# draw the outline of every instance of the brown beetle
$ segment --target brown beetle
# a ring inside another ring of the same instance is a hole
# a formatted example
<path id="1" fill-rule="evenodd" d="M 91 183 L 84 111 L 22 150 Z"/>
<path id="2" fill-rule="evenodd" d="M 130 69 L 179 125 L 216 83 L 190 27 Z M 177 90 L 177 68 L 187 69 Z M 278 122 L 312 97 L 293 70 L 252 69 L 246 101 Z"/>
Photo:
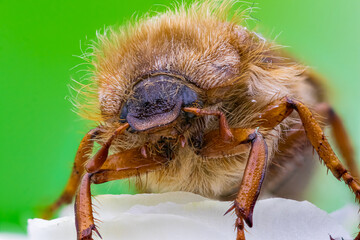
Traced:
<path id="1" fill-rule="evenodd" d="M 345 182 L 360 201 L 360 184 L 354 179 L 355 169 L 352 147 L 340 119 L 328 104 L 322 93 L 324 89 L 319 78 L 304 67 L 290 59 L 273 44 L 241 26 L 241 16 L 227 20 L 233 0 L 218 1 L 195 3 L 188 7 L 180 6 L 177 10 L 159 14 L 118 30 L 110 30 L 104 35 L 99 37 L 99 41 L 90 57 L 94 68 L 92 83 L 86 87 L 88 101 L 80 106 L 87 118 L 100 122 L 100 126 L 88 132 L 81 142 L 76 156 L 73 170 L 67 186 L 58 201 L 51 205 L 46 214 L 50 215 L 63 204 L 71 202 L 75 194 L 76 224 L 78 239 L 92 239 L 92 231 L 99 233 L 95 226 L 92 211 L 90 184 L 98 184 L 123 178 L 136 177 L 147 183 L 138 186 L 142 192 L 188 191 L 215 199 L 231 199 L 235 201 L 229 211 L 235 210 L 236 216 L 237 240 L 244 239 L 244 222 L 251 228 L 253 210 L 266 173 L 265 190 L 277 193 L 274 187 L 292 175 L 295 170 L 292 163 L 303 156 L 302 152 L 313 147 L 335 177 Z M 325 125 L 331 125 L 337 143 L 352 175 L 337 158 L 322 130 Z M 100 144 L 101 148 L 92 156 L 93 141 Z M 305 144 L 308 139 L 311 144 Z"/>

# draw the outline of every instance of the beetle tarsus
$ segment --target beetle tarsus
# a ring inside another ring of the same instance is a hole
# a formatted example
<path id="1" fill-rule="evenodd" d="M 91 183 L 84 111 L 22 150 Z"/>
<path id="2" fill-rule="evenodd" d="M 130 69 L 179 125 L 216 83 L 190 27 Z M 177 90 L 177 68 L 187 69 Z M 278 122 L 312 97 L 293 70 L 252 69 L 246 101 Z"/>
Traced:
<path id="1" fill-rule="evenodd" d="M 236 240 L 245 240 L 245 236 L 244 229 L 245 231 L 243 220 L 242 218 L 238 218 L 236 221 L 235 225 L 237 233 L 237 237 Z"/>
<path id="2" fill-rule="evenodd" d="M 94 231 L 102 240 L 102 237 L 97 229 L 98 228 L 94 225 L 96 224 L 93 224 L 91 225 L 86 229 L 82 231 L 81 235 L 79 240 L 93 240 L 92 235 L 92 231 Z"/>

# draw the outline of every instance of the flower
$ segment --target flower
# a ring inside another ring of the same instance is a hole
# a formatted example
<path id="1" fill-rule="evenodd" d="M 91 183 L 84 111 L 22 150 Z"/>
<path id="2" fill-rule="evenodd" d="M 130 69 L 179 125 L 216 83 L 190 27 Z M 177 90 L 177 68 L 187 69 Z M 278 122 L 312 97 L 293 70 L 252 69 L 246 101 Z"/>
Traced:
<path id="1" fill-rule="evenodd" d="M 116 240 L 120 239 L 143 240 L 168 240 L 189 240 L 193 239 L 200 240 L 236 240 L 234 228 L 235 214 L 223 215 L 231 205 L 231 202 L 222 202 L 208 199 L 191 193 L 181 192 L 171 192 L 160 194 L 116 195 L 100 195 L 93 199 L 94 209 L 97 213 L 93 216 L 99 220 L 97 225 L 104 240 Z M 336 239 L 352 239 L 347 231 L 337 221 L 324 211 L 306 201 L 300 202 L 292 200 L 277 198 L 271 198 L 258 201 L 254 210 L 254 226 L 246 229 L 246 240 L 253 240 L 263 239 L 272 240 L 292 239 L 311 240 L 330 240 L 329 235 Z M 69 207 L 62 211 L 62 217 L 50 221 L 41 219 L 30 219 L 28 223 L 28 234 L 29 240 L 52 240 L 76 239 L 76 234 L 73 211 Z M 101 239 L 94 232 L 93 239 Z"/>

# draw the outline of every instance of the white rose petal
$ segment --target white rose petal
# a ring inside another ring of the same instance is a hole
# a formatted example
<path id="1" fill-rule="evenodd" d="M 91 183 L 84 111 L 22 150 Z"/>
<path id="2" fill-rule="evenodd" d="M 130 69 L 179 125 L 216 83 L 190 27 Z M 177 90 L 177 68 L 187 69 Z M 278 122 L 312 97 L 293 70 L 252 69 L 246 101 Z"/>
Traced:
<path id="1" fill-rule="evenodd" d="M 223 202 L 210 200 L 194 194 L 181 192 L 160 194 L 116 195 L 107 195 L 97 196 L 94 201 L 95 217 L 100 220 L 98 224 L 99 230 L 104 240 L 126 239 L 139 240 L 168 240 L 189 240 L 193 239 L 200 240 L 236 240 L 234 228 L 235 214 L 222 215 L 230 208 L 232 202 Z M 334 238 L 352 239 L 348 233 L 338 222 L 325 212 L 310 203 L 277 198 L 258 201 L 255 207 L 253 221 L 255 225 L 251 228 L 246 227 L 246 240 L 253 240 L 286 240 L 290 239 L 313 240 L 329 240 L 329 234 Z M 28 228 L 29 240 L 69 240 L 76 239 L 76 233 L 73 214 L 69 207 L 62 213 L 63 217 L 50 221 L 39 219 L 29 220 Z M 93 233 L 94 239 L 100 239 Z"/>

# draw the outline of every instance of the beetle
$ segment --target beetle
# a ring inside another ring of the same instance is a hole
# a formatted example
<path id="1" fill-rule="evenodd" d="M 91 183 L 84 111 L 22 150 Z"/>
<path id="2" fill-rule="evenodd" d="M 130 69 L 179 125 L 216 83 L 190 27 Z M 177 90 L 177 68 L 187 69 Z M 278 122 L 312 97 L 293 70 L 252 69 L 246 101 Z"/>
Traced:
<path id="1" fill-rule="evenodd" d="M 262 186 L 269 191 L 294 172 L 293 164 L 302 152 L 313 147 L 326 166 L 338 180 L 343 180 L 360 200 L 360 186 L 356 178 L 356 169 L 352 146 L 340 118 L 327 102 L 323 94 L 324 88 L 319 77 L 304 66 L 291 59 L 275 45 L 241 25 L 241 14 L 227 21 L 233 0 L 194 2 L 190 7 L 180 6 L 176 10 L 158 14 L 117 30 L 110 30 L 104 35 L 99 35 L 99 43 L 95 44 L 91 59 L 93 70 L 92 83 L 84 87 L 87 91 L 87 101 L 80 106 L 90 119 L 100 122 L 99 126 L 89 131 L 82 140 L 76 155 L 73 170 L 62 196 L 45 212 L 49 216 L 65 203 L 70 203 L 75 195 L 75 216 L 78 239 L 92 239 L 93 230 L 100 235 L 93 221 L 90 185 L 132 177 L 136 177 L 147 184 L 139 184 L 139 192 L 189 191 L 214 199 L 232 199 L 234 203 L 228 212 L 235 211 L 236 215 L 237 240 L 245 239 L 244 226 L 253 227 L 252 214 Z M 327 124 L 333 128 L 335 139 L 346 162 L 347 168 L 339 161 L 322 131 Z M 92 155 L 94 142 L 102 146 Z M 279 171 L 278 165 L 284 165 L 283 171 Z"/>

